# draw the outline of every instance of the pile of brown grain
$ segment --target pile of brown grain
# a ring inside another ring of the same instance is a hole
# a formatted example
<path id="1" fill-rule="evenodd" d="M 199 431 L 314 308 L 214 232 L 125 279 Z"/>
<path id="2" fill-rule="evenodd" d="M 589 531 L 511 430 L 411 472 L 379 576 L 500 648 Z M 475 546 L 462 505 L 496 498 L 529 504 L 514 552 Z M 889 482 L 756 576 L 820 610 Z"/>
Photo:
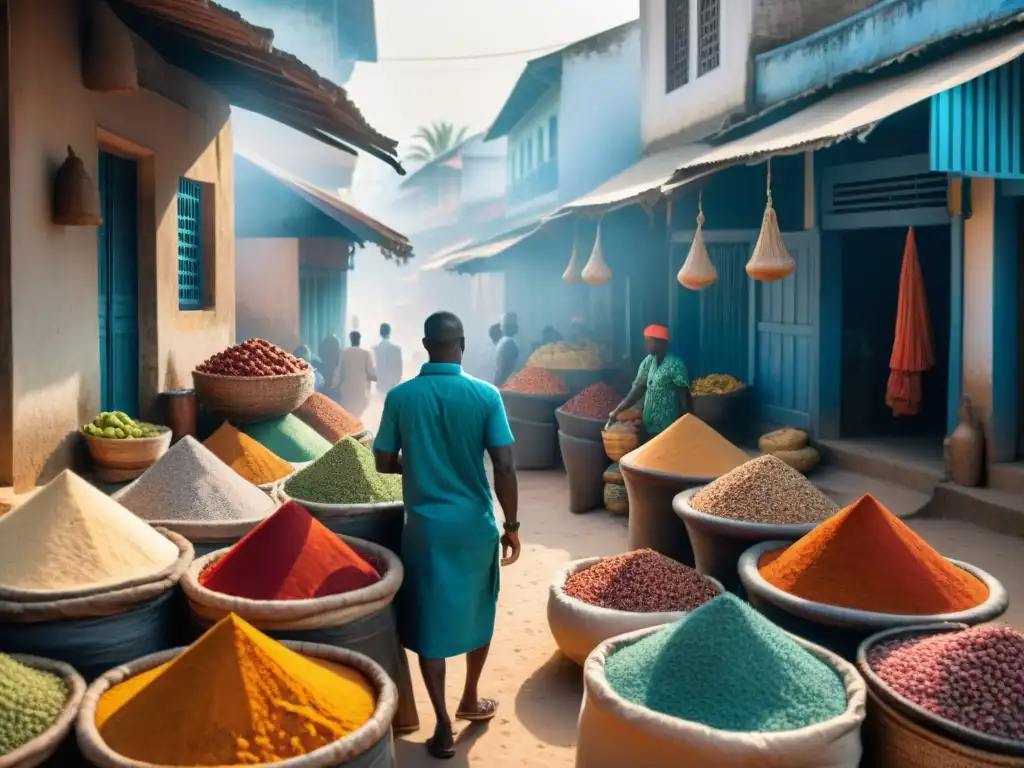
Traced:
<path id="1" fill-rule="evenodd" d="M 331 443 L 335 444 L 349 435 L 354 435 L 365 431 L 365 427 L 360 420 L 330 398 L 320 393 L 314 393 L 295 411 L 295 415 Z"/>

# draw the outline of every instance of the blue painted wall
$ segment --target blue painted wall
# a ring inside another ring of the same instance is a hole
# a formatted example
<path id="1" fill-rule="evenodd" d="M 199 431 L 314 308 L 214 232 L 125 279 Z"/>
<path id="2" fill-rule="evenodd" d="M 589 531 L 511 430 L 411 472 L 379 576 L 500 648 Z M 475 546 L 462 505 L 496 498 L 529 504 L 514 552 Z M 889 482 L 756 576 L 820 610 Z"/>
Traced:
<path id="1" fill-rule="evenodd" d="M 992 426 L 992 444 L 989 454 L 992 461 L 1013 461 L 1017 455 L 1018 395 L 1018 319 L 1019 222 L 1020 199 L 1004 195 L 997 189 L 994 220 L 992 311 L 993 315 Z"/>
<path id="2" fill-rule="evenodd" d="M 1006 19 L 1024 11 L 1024 0 L 884 0 L 879 3 L 843 21 L 787 45 L 758 55 L 754 64 L 754 100 L 756 108 L 763 108 L 829 84 L 842 77 L 882 63 L 918 47 Z"/>
<path id="3" fill-rule="evenodd" d="M 979 176 L 1024 180 L 1024 135 L 1022 131 L 1024 100 L 1022 93 L 1022 61 L 1017 59 L 999 68 L 931 98 L 930 156 L 932 170 Z"/>

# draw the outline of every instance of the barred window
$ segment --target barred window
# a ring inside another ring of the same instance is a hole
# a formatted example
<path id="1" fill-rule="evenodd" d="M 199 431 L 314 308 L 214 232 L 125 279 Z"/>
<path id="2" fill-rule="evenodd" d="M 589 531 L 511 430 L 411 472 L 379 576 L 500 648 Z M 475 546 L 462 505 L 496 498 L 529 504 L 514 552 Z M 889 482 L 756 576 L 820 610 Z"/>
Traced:
<path id="1" fill-rule="evenodd" d="M 690 14 L 690 0 L 666 0 L 666 93 L 671 92 L 689 82 L 689 65 L 690 49 L 689 44 Z"/>
<path id="2" fill-rule="evenodd" d="M 205 308 L 204 279 L 203 216 L 203 189 L 201 183 L 185 178 L 180 178 L 178 188 L 177 228 L 178 232 L 178 302 L 180 310 L 198 310 Z"/>
<path id="3" fill-rule="evenodd" d="M 698 71 L 698 77 L 702 76 L 719 66 L 720 60 L 720 0 L 699 0 Z"/>

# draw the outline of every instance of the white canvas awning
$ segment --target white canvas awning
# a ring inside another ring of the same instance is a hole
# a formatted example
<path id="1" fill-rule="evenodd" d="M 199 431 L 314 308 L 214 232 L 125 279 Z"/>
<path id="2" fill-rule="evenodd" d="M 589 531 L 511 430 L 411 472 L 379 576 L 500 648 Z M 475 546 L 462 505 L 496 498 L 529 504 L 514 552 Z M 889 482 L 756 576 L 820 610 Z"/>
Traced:
<path id="1" fill-rule="evenodd" d="M 871 82 L 826 98 L 780 121 L 747 136 L 715 147 L 694 157 L 678 166 L 673 178 L 661 188 L 667 194 L 708 172 L 744 162 L 756 162 L 773 155 L 792 154 L 828 146 L 848 138 L 868 133 L 879 121 L 946 90 L 960 85 L 999 67 L 1024 54 L 1024 31 L 1011 34 L 959 52 L 940 61 L 901 75 Z"/>
<path id="2" fill-rule="evenodd" d="M 425 266 L 424 270 L 444 269 L 454 271 L 461 265 L 471 261 L 490 258 L 502 253 L 535 233 L 539 228 L 539 223 L 535 221 L 529 224 L 507 231 L 454 252 Z"/>

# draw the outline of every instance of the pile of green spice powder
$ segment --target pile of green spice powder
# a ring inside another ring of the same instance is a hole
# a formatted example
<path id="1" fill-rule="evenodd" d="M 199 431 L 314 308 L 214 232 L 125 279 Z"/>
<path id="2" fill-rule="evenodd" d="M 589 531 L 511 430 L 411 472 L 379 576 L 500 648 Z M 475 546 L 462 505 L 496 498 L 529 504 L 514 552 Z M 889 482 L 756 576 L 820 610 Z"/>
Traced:
<path id="1" fill-rule="evenodd" d="M 848 707 L 844 683 L 837 672 L 793 641 L 783 631 L 733 595 L 724 594 L 704 604 L 677 623 L 613 652 L 606 662 L 605 676 L 612 689 L 630 702 L 663 714 L 722 730 L 737 732 L 776 732 L 801 728 L 840 716 Z"/>
<path id="2" fill-rule="evenodd" d="M 59 717 L 67 702 L 68 690 L 64 681 L 56 675 L 23 665 L 8 655 L 0 653 L 0 757 L 10 753 L 47 731 Z"/>
<path id="3" fill-rule="evenodd" d="M 286 461 L 294 463 L 302 463 L 314 461 L 330 450 L 331 444 L 311 427 L 294 415 L 290 414 L 261 422 L 239 426 L 240 430 Z"/>
<path id="4" fill-rule="evenodd" d="M 317 460 L 291 478 L 284 486 L 285 493 L 293 499 L 324 504 L 340 504 L 353 505 L 402 501 L 402 479 L 400 475 L 381 474 L 376 471 L 374 458 L 371 451 L 351 437 L 346 437 Z"/>

